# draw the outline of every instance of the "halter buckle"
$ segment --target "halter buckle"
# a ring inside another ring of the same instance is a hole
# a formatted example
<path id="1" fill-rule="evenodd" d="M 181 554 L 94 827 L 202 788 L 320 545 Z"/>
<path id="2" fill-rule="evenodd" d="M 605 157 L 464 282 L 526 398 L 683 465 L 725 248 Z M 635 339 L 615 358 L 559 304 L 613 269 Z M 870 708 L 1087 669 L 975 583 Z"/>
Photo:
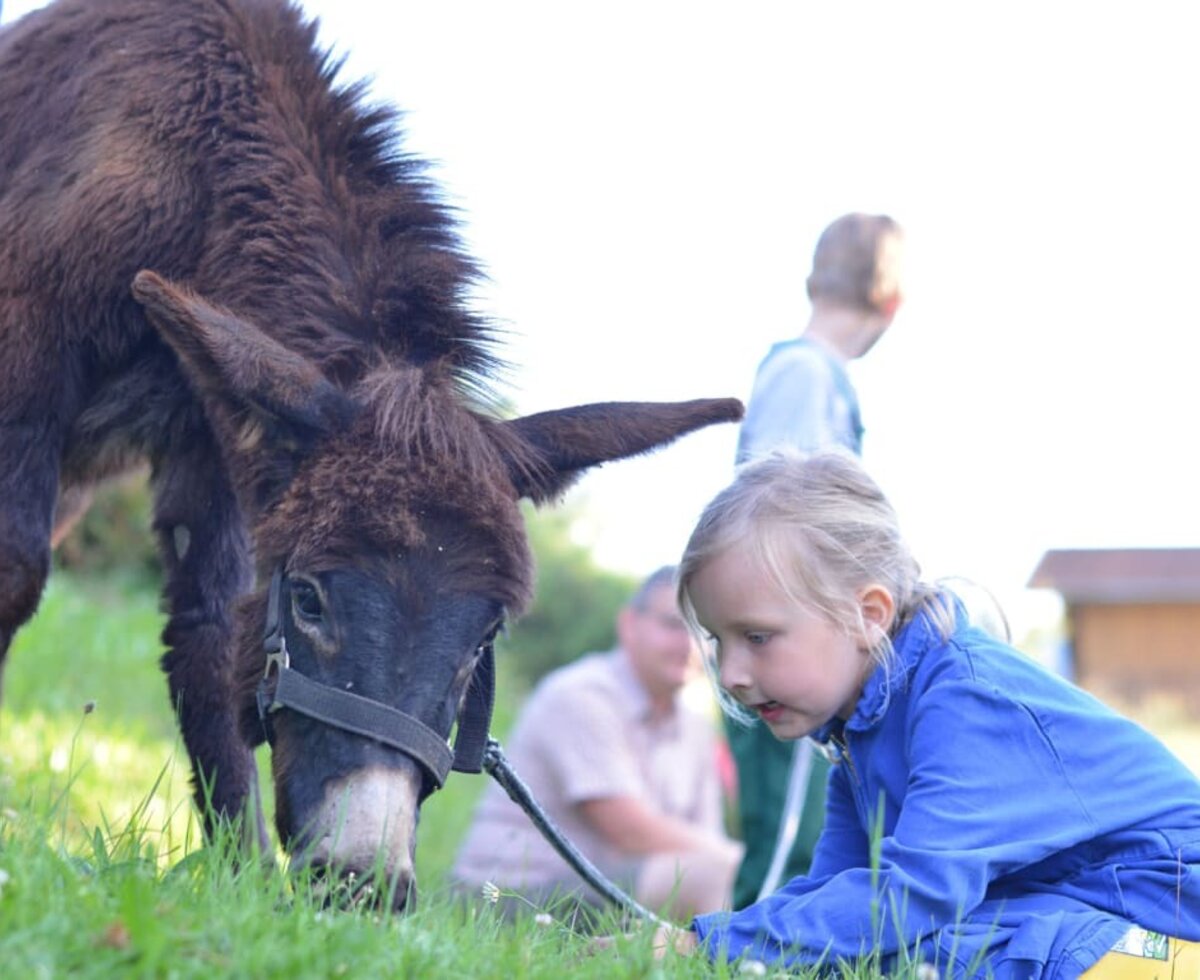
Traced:
<path id="1" fill-rule="evenodd" d="M 281 633 L 274 637 L 269 638 L 264 644 L 266 659 L 263 680 L 268 680 L 274 667 L 281 671 L 290 668 L 290 659 L 284 638 Z"/>

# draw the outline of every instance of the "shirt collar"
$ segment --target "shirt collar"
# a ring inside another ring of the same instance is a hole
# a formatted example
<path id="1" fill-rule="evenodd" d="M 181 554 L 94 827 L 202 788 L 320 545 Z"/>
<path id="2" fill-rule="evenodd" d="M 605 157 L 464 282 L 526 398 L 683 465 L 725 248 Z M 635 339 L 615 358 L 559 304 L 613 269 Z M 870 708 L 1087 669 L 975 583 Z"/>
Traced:
<path id="1" fill-rule="evenodd" d="M 927 610 L 922 607 L 909 622 L 904 625 L 893 639 L 894 656 L 885 664 L 878 665 L 868 678 L 850 719 L 844 722 L 839 718 L 835 718 L 812 734 L 812 738 L 822 744 L 841 737 L 844 730 L 865 731 L 879 723 L 888 710 L 893 693 L 905 689 L 912 672 L 926 651 L 944 642 L 940 629 Z M 965 621 L 965 611 L 958 599 L 952 599 L 956 625 L 961 626 Z"/>
<path id="2" fill-rule="evenodd" d="M 672 698 L 670 712 L 664 716 L 655 716 L 653 703 L 649 694 L 636 673 L 625 650 L 618 648 L 611 655 L 614 673 L 628 708 L 629 716 L 641 722 L 654 721 L 661 723 L 675 719 L 678 713 L 678 697 Z"/>

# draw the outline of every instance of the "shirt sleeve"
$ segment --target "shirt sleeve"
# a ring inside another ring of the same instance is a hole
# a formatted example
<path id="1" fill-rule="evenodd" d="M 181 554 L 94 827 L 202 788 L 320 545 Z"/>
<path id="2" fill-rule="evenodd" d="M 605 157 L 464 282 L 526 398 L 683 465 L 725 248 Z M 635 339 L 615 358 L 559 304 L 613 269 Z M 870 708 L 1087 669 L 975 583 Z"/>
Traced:
<path id="1" fill-rule="evenodd" d="M 589 800 L 618 796 L 643 796 L 642 779 L 631 744 L 624 734 L 628 723 L 603 687 L 596 685 L 562 685 L 545 693 L 535 716 L 528 719 L 529 726 L 538 732 L 539 752 L 546 771 L 560 789 L 563 799 L 571 805 Z"/>
<path id="2" fill-rule="evenodd" d="M 825 875 L 795 879 L 777 893 L 737 913 L 698 918 L 693 925 L 709 953 L 733 958 L 746 952 L 762 960 L 782 959 L 794 966 L 839 957 L 851 958 L 876 948 L 884 955 L 910 948 L 937 929 L 965 921 L 983 900 L 990 882 L 1094 835 L 1094 827 L 1044 730 L 1024 706 L 982 683 L 958 679 L 947 682 L 912 710 L 906 755 L 911 765 L 901 809 L 892 833 L 879 839 L 879 863 L 836 870 L 838 849 L 827 849 L 820 859 Z M 840 802 L 830 814 L 839 822 L 845 819 Z M 860 808 L 874 810 L 865 799 Z"/>

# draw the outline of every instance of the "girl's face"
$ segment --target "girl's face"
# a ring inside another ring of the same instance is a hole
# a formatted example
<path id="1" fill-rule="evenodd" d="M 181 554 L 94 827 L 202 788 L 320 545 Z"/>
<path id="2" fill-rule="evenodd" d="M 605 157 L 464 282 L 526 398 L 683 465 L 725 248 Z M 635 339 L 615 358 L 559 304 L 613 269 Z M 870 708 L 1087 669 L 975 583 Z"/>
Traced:
<path id="1" fill-rule="evenodd" d="M 778 739 L 794 739 L 809 735 L 835 717 L 849 719 L 873 666 L 866 638 L 803 606 L 780 590 L 746 547 L 737 544 L 700 567 L 687 588 L 700 625 L 716 640 L 720 683 L 739 702 L 759 715 Z M 870 586 L 860 596 L 866 622 L 887 628 L 891 614 L 890 594 L 878 586 Z"/>

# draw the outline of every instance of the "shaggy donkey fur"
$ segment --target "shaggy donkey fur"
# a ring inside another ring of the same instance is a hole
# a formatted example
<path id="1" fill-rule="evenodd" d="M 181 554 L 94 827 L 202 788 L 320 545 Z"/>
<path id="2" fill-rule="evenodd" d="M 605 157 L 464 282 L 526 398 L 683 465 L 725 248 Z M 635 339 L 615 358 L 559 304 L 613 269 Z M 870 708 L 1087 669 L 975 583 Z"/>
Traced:
<path id="1" fill-rule="evenodd" d="M 550 501 L 589 466 L 653 449 L 692 429 L 741 416 L 736 400 L 583 406 L 504 422 L 488 410 L 488 378 L 497 366 L 487 325 L 465 303 L 477 272 L 419 162 L 399 151 L 393 112 L 366 106 L 362 90 L 335 86 L 336 67 L 315 46 L 315 27 L 280 0 L 61 0 L 0 32 L 0 663 L 17 628 L 33 614 L 46 580 L 54 524 L 74 518 L 95 482 L 145 458 L 151 462 L 157 536 L 166 567 L 164 665 L 207 822 L 242 813 L 255 778 L 251 747 L 260 739 L 252 690 L 263 669 L 264 593 L 254 588 L 281 567 L 293 585 L 289 624 L 296 662 L 318 679 L 403 708 L 443 734 L 450 729 L 480 643 L 528 602 L 533 574 L 517 500 Z M 280 717 L 274 765 L 278 827 L 285 842 L 300 843 L 332 787 L 362 771 L 400 771 L 410 764 L 398 753 L 296 718 Z"/>

